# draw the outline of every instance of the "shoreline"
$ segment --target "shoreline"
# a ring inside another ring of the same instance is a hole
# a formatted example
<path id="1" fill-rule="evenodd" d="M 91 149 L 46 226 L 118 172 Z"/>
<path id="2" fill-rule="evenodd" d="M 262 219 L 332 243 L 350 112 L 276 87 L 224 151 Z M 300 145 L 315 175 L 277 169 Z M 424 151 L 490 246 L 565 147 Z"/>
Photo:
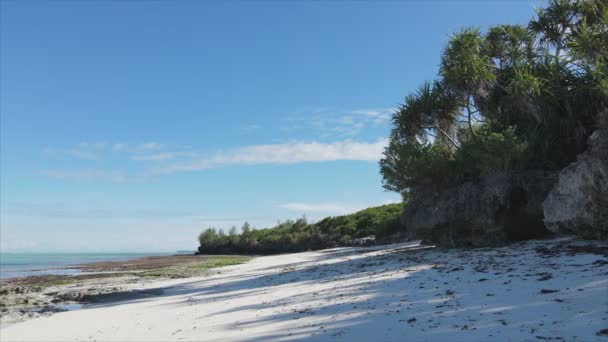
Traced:
<path id="1" fill-rule="evenodd" d="M 404 244 L 355 248 L 349 247 L 299 253 L 258 257 L 248 262 L 211 270 L 203 275 L 185 279 L 153 280 L 147 283 L 124 284 L 124 289 L 113 294 L 98 296 L 99 301 L 76 311 L 68 311 L 15 324 L 1 330 L 5 341 L 91 340 L 115 341 L 136 340 L 164 341 L 237 340 L 243 341 L 308 339 L 317 341 L 348 340 L 395 341 L 406 336 L 413 340 L 523 340 L 556 339 L 587 341 L 603 340 L 608 332 L 608 299 L 605 295 L 608 284 L 608 243 L 569 238 L 520 242 L 506 247 L 492 248 L 439 250 Z"/>
<path id="2" fill-rule="evenodd" d="M 60 275 L 77 275 L 83 273 L 78 269 L 82 265 L 87 265 L 105 261 L 115 261 L 122 262 L 154 256 L 166 257 L 180 254 L 165 252 L 55 252 L 2 252 L 0 254 L 1 263 L 0 261 L 0 281 L 18 278 L 23 278 L 33 276 Z"/>
<path id="3" fill-rule="evenodd" d="M 139 293 L 138 289 L 144 289 L 163 280 L 186 278 L 212 273 L 213 268 L 249 261 L 250 257 L 238 256 L 214 256 L 170 255 L 168 256 L 148 256 L 125 260 L 101 261 L 79 264 L 67 265 L 61 269 L 77 269 L 82 271 L 74 275 L 52 274 L 0 279 L 0 329 L 33 318 L 71 310 L 75 308 L 104 300 L 112 300 L 113 294 L 125 293 L 132 292 L 133 296 L 144 295 L 146 291 Z"/>

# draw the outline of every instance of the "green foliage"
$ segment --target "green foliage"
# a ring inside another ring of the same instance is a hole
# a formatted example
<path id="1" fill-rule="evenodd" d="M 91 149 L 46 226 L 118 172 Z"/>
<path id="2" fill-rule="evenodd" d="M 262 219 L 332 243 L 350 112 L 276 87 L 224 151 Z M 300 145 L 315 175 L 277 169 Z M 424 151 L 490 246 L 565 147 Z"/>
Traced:
<path id="1" fill-rule="evenodd" d="M 454 168 L 458 174 L 452 175 L 462 180 L 466 179 L 471 176 L 492 174 L 498 172 L 518 169 L 524 164 L 527 151 L 527 144 L 523 139 L 516 135 L 514 128 L 511 127 L 501 132 L 494 132 L 486 126 L 481 126 L 475 129 L 477 132 L 476 139 L 467 139 L 456 152 L 454 156 Z"/>
<path id="2" fill-rule="evenodd" d="M 534 36 L 525 27 L 518 25 L 498 25 L 490 28 L 486 36 L 486 53 L 491 59 L 496 68 L 495 73 L 510 68 L 514 68 L 527 63 L 534 58 Z"/>
<path id="3" fill-rule="evenodd" d="M 510 127 L 503 131 L 494 131 L 484 124 L 474 128 L 475 136 L 465 129 L 461 130 L 458 135 L 461 143 L 458 149 L 453 152 L 442 143 L 422 144 L 415 141 L 409 141 L 405 144 L 397 144 L 391 143 L 385 152 L 385 156 L 380 163 L 381 171 L 384 176 L 385 188 L 396 191 L 403 189 L 428 188 L 468 180 L 477 176 L 521 168 L 525 163 L 528 157 L 527 142 L 517 135 L 514 128 Z"/>
<path id="4" fill-rule="evenodd" d="M 303 217 L 295 221 L 289 220 L 267 229 L 253 230 L 247 222 L 243 226 L 240 234 L 235 233 L 221 236 L 215 228 L 206 229 L 199 236 L 199 253 L 204 254 L 271 254 L 312 250 L 351 244 L 352 239 L 367 237 L 371 235 L 381 238 L 388 236 L 398 231 L 400 226 L 400 218 L 404 204 L 398 203 L 369 208 L 350 215 L 332 217 L 328 217 L 317 223 L 311 224 Z"/>
<path id="5" fill-rule="evenodd" d="M 440 73 L 445 84 L 462 94 L 468 95 L 472 95 L 478 92 L 490 83 L 495 80 L 494 66 L 488 53 L 488 43 L 481 33 L 479 29 L 465 28 L 460 32 L 452 36 L 442 56 Z"/>
<path id="6" fill-rule="evenodd" d="M 584 151 L 586 138 L 600 123 L 600 114 L 608 107 L 608 6 L 605 0 L 551 0 L 526 27 L 518 25 L 502 25 L 491 27 L 485 34 L 478 29 L 466 28 L 452 36 L 442 55 L 439 79 L 431 83 L 426 82 L 416 91 L 409 95 L 394 115 L 390 142 L 379 164 L 385 189 L 407 194 L 413 191 L 453 184 L 495 172 L 515 170 L 522 168 L 558 169 L 573 161 L 578 153 Z"/>
<path id="7" fill-rule="evenodd" d="M 450 163 L 450 159 L 452 152 L 446 145 L 438 143 L 431 144 L 421 143 L 415 140 L 409 140 L 404 143 L 399 143 L 392 140 L 384 153 L 384 157 L 380 162 L 380 167 L 384 180 L 383 184 L 386 189 L 401 192 L 412 188 L 428 186 L 438 179 L 449 176 L 446 172 Z"/>

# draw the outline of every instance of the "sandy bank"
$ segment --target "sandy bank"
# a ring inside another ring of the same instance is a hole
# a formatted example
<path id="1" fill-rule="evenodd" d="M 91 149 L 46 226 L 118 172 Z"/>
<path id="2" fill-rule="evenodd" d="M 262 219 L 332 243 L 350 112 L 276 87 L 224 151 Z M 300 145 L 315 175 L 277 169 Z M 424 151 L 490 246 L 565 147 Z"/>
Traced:
<path id="1" fill-rule="evenodd" d="M 608 339 L 601 334 L 608 324 L 608 244 L 570 239 L 528 242 L 496 249 L 458 250 L 410 250 L 404 244 L 375 248 L 346 248 L 257 258 L 245 264 L 221 268 L 221 273 L 202 277 L 155 282 L 138 288 L 139 296 L 126 293 L 110 296 L 81 310 L 66 312 L 29 320 L 0 330 L 1 341 L 160 341 L 274 340 L 351 341 L 367 340 L 380 341 L 431 341 L 500 340 L 535 341 L 560 338 L 570 341 L 599 341 Z"/>

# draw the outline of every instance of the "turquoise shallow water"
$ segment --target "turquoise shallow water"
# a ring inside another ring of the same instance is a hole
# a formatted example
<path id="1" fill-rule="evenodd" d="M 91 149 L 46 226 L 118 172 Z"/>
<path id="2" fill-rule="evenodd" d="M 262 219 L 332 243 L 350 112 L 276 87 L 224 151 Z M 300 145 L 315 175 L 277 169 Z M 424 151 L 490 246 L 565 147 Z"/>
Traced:
<path id="1" fill-rule="evenodd" d="M 76 274 L 80 271 L 76 269 L 60 269 L 64 266 L 101 261 L 116 261 L 133 259 L 147 256 L 162 255 L 168 255 L 173 253 L 163 253 L 158 253 L 0 253 L 0 279 L 37 275 L 60 274 Z"/>

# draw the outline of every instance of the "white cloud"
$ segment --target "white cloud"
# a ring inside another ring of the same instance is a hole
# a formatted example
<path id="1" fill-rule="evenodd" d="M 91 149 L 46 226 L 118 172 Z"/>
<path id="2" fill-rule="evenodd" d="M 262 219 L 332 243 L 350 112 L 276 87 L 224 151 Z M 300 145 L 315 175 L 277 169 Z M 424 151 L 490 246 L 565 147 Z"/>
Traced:
<path id="1" fill-rule="evenodd" d="M 105 144 L 107 143 L 102 141 L 99 141 L 95 142 L 81 142 L 78 146 L 79 148 L 86 149 L 91 149 L 100 150 L 105 148 L 107 144 Z"/>
<path id="2" fill-rule="evenodd" d="M 317 203 L 313 204 L 307 203 L 287 203 L 281 204 L 278 207 L 289 210 L 296 211 L 303 213 L 317 213 L 346 214 L 357 211 L 361 207 L 340 203 Z"/>
<path id="3" fill-rule="evenodd" d="M 51 178 L 84 181 L 100 180 L 120 183 L 135 180 L 142 180 L 150 176 L 180 172 L 193 171 L 239 165 L 282 164 L 292 164 L 316 162 L 345 161 L 376 161 L 380 159 L 387 143 L 387 139 L 380 139 L 374 142 L 359 142 L 351 140 L 345 140 L 331 143 L 311 142 L 297 142 L 246 146 L 226 151 L 221 151 L 205 156 L 198 152 L 190 150 L 178 150 L 152 151 L 156 149 L 165 149 L 166 145 L 155 143 L 147 143 L 136 145 L 135 149 L 124 143 L 107 145 L 111 151 L 123 153 L 132 161 L 141 162 L 154 162 L 156 166 L 137 171 L 132 175 L 127 176 L 124 170 L 92 168 L 80 170 L 66 170 L 43 169 L 37 173 Z M 97 153 L 91 150 L 76 149 L 58 152 L 82 159 L 97 159 Z M 51 156 L 58 154 L 57 150 L 45 149 L 44 153 Z M 81 144 L 80 146 L 92 146 Z"/>
<path id="4" fill-rule="evenodd" d="M 315 132 L 319 137 L 326 138 L 342 139 L 347 138 L 353 138 L 363 132 L 370 126 L 380 127 L 388 123 L 395 108 L 364 109 L 346 110 L 334 110 L 323 108 L 305 114 L 301 113 L 296 116 L 290 116 L 285 119 L 289 123 L 280 129 L 284 131 L 298 131 L 305 130 L 308 132 Z"/>
<path id="5" fill-rule="evenodd" d="M 347 140 L 333 143 L 305 142 L 299 142 L 280 144 L 252 145 L 240 148 L 227 152 L 221 152 L 212 157 L 200 159 L 172 165 L 159 169 L 156 173 L 171 173 L 183 171 L 194 171 L 233 165 L 283 164 L 293 164 L 309 162 L 323 162 L 344 160 L 375 161 L 379 160 L 387 143 L 385 138 L 372 143 L 358 142 Z"/>
<path id="6" fill-rule="evenodd" d="M 62 171 L 54 170 L 45 169 L 37 171 L 40 174 L 51 178 L 60 179 L 74 180 L 81 181 L 85 181 L 104 180 L 118 183 L 125 182 L 127 178 L 123 171 L 119 170 L 113 170 L 109 171 L 97 169 L 89 169 L 74 171 Z"/>
<path id="7" fill-rule="evenodd" d="M 139 161 L 161 161 L 166 160 L 173 159 L 177 156 L 176 155 L 175 153 L 158 153 L 160 154 L 146 155 L 136 155 L 131 157 L 132 160 Z"/>
<path id="8" fill-rule="evenodd" d="M 94 152 L 88 150 L 84 150 L 74 149 L 75 150 L 70 150 L 66 152 L 69 155 L 75 158 L 80 159 L 93 160 L 98 158 L 98 154 Z"/>
<path id="9" fill-rule="evenodd" d="M 164 152 L 153 154 L 148 154 L 146 155 L 142 154 L 138 154 L 131 156 L 131 159 L 135 161 L 151 161 L 158 162 L 163 161 L 180 158 L 189 157 L 191 158 L 197 156 L 198 154 L 194 152 L 177 151 L 175 152 Z"/>
<path id="10" fill-rule="evenodd" d="M 86 146 L 81 143 L 74 148 L 70 149 L 63 150 L 52 148 L 44 148 L 42 151 L 43 154 L 49 157 L 68 156 L 78 159 L 94 160 L 98 158 L 98 154 L 102 148 Z"/>
<path id="11" fill-rule="evenodd" d="M 382 109 L 362 110 L 355 110 L 351 112 L 354 114 L 361 115 L 370 119 L 376 125 L 381 125 L 387 123 L 396 109 L 394 108 L 386 108 Z"/>
<path id="12" fill-rule="evenodd" d="M 239 127 L 241 128 L 239 129 L 244 132 L 252 132 L 257 130 L 261 128 L 261 126 L 257 124 L 250 124 Z"/>
<path id="13" fill-rule="evenodd" d="M 48 147 L 42 150 L 43 154 L 50 157 L 67 156 L 78 159 L 94 160 L 110 154 L 125 155 L 133 160 L 144 161 L 156 161 L 172 159 L 178 156 L 187 156 L 181 151 L 188 148 L 184 146 L 171 146 L 178 151 L 166 151 L 170 147 L 158 142 L 151 141 L 138 144 L 131 144 L 123 142 L 111 143 L 106 142 L 82 142 L 70 148 L 61 149 Z"/>
<path id="14" fill-rule="evenodd" d="M 372 110 L 353 110 L 352 113 L 355 114 L 362 115 L 370 117 L 375 117 L 382 116 L 388 113 L 389 115 L 392 110 L 392 108 L 388 108 L 390 109 Z"/>
<path id="15" fill-rule="evenodd" d="M 342 215 L 353 213 L 370 207 L 395 203 L 399 203 L 400 199 L 389 199 L 381 202 L 368 203 L 366 204 L 328 202 L 316 203 L 300 203 L 296 202 L 292 203 L 286 203 L 278 205 L 278 207 L 305 214 L 318 213 Z"/>
<path id="16" fill-rule="evenodd" d="M 139 145 L 137 147 L 138 150 L 160 150 L 165 148 L 165 145 L 157 142 L 147 142 Z"/>
<path id="17" fill-rule="evenodd" d="M 128 148 L 128 144 L 126 143 L 115 143 L 112 145 L 112 149 L 117 152 L 126 150 Z"/>

